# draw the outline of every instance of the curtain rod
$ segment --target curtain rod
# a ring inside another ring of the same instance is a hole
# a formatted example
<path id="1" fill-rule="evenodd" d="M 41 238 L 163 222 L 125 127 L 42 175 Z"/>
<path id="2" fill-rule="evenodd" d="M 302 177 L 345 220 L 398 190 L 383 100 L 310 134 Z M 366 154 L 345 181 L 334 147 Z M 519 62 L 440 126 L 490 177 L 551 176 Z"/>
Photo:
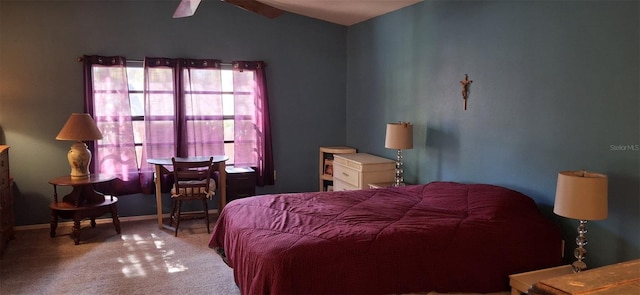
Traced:
<path id="1" fill-rule="evenodd" d="M 141 63 L 145 62 L 143 60 L 133 59 L 127 59 L 127 62 Z M 232 66 L 232 63 L 228 62 L 222 62 L 221 60 L 220 65 L 227 66 Z M 83 57 L 78 57 L 77 60 L 79 62 L 83 62 Z"/>

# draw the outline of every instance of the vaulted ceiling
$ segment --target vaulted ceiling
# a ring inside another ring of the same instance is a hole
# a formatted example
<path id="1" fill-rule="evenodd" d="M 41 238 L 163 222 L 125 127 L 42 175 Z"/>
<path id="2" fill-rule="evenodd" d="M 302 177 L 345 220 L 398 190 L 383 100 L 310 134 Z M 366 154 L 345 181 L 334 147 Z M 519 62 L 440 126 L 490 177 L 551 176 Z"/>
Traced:
<path id="1" fill-rule="evenodd" d="M 422 1 L 423 0 L 222 0 L 222 1 L 259 14 L 269 18 L 275 18 L 285 12 L 289 12 L 338 24 L 348 26 L 385 14 Z M 173 16 L 175 18 L 188 17 L 194 15 L 198 7 L 202 0 L 180 0 L 179 4 Z"/>
<path id="2" fill-rule="evenodd" d="M 355 24 L 402 8 L 423 1 L 421 0 L 257 0 L 257 1 L 288 12 L 302 15 L 330 22 L 347 26 Z"/>

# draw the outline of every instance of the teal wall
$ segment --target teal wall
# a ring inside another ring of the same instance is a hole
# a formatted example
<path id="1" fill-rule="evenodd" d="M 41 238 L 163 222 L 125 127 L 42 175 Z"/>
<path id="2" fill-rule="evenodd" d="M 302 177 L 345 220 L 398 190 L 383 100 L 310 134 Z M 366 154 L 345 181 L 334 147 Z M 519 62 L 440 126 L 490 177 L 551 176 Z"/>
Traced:
<path id="1" fill-rule="evenodd" d="M 497 184 L 518 190 L 534 198 L 544 213 L 561 227 L 567 240 L 567 261 L 573 261 L 577 221 L 556 216 L 552 212 L 558 171 L 586 169 L 609 175 L 609 219 L 588 223 L 588 266 L 597 266 L 640 257 L 640 152 L 639 1 L 426 1 L 348 28 L 347 48 L 347 144 L 363 151 L 394 159 L 395 151 L 384 149 L 385 124 L 394 121 L 409 121 L 414 123 L 414 149 L 404 151 L 406 182 L 421 183 L 438 180 Z M 463 110 L 460 82 L 466 73 L 472 81 L 467 111 Z"/>
<path id="2" fill-rule="evenodd" d="M 194 17 L 182 19 L 171 19 L 179 1 L 32 1 L 26 0 L 14 1 L 0 0 L 0 143 L 10 144 L 10 168 L 16 184 L 16 221 L 18 225 L 48 224 L 50 217 L 48 206 L 52 199 L 53 189 L 47 180 L 70 172 L 66 157 L 71 142 L 56 141 L 55 137 L 72 112 L 81 112 L 83 108 L 82 66 L 76 59 L 84 54 L 121 55 L 135 59 L 152 56 L 203 58 L 218 58 L 224 61 L 241 60 L 264 60 L 269 64 L 267 71 L 272 117 L 274 157 L 278 184 L 258 191 L 264 193 L 279 191 L 317 191 L 318 146 L 344 144 L 346 118 L 344 105 L 346 93 L 346 27 L 292 14 L 285 14 L 275 19 L 269 19 L 220 1 L 203 1 Z M 118 208 L 121 216 L 155 214 L 156 207 L 154 195 L 121 196 Z M 165 196 L 165 212 L 169 204 Z"/>
<path id="3" fill-rule="evenodd" d="M 639 8 L 638 1 L 426 1 L 348 28 L 288 13 L 270 20 L 218 1 L 203 1 L 195 17 L 175 20 L 170 17 L 178 1 L 0 1 L 0 143 L 11 145 L 11 172 L 16 181 L 16 220 L 19 225 L 48 224 L 52 188 L 46 180 L 69 173 L 65 155 L 70 144 L 53 139 L 71 112 L 82 111 L 82 69 L 76 58 L 84 54 L 121 55 L 138 59 L 148 56 L 265 60 L 269 63 L 268 78 L 273 122 L 277 185 L 257 191 L 261 193 L 316 190 L 318 146 L 347 144 L 363 151 L 394 159 L 395 151 L 384 149 L 385 123 L 402 120 L 415 123 L 415 148 L 404 152 L 407 182 L 420 183 L 438 180 L 499 184 L 533 196 L 544 214 L 562 227 L 571 255 L 577 222 L 556 216 L 552 212 L 557 171 L 584 169 L 608 174 L 610 184 L 609 219 L 589 223 L 588 265 L 597 266 L 640 257 L 640 150 L 617 150 L 618 146 L 640 145 Z M 123 196 L 119 205 L 121 216 L 155 214 L 155 201 L 152 195 Z M 463 110 L 459 83 L 467 73 L 472 81 L 468 110 Z"/>

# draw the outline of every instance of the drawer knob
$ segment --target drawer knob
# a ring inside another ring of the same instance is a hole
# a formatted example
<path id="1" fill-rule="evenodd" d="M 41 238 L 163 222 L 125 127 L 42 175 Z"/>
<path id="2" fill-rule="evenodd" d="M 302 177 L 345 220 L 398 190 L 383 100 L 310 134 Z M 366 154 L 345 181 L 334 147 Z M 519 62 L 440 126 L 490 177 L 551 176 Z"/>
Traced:
<path id="1" fill-rule="evenodd" d="M 350 175 L 348 173 L 342 172 L 343 175 L 348 177 Z"/>

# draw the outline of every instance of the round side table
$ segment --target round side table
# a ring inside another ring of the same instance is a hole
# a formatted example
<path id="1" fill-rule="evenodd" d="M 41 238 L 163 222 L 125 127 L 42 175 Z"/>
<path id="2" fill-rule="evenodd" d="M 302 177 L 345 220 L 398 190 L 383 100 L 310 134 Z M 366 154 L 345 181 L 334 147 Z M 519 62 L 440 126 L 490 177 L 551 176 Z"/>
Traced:
<path id="1" fill-rule="evenodd" d="M 110 213 L 117 233 L 121 234 L 120 224 L 117 212 L 117 205 L 118 198 L 111 194 L 109 198 L 105 198 L 104 194 L 95 191 L 94 184 L 109 183 L 116 179 L 114 176 L 102 174 L 91 174 L 85 178 L 73 178 L 70 176 L 62 176 L 51 179 L 49 183 L 53 185 L 54 191 L 54 201 L 50 204 L 51 214 L 51 229 L 50 236 L 55 237 L 59 217 L 66 219 L 71 219 L 74 221 L 73 230 L 73 236 L 75 245 L 79 245 L 80 235 L 80 221 L 85 218 L 90 218 L 92 227 L 96 226 L 95 218 L 105 214 Z M 62 201 L 58 201 L 57 186 L 72 186 L 72 192 L 63 197 Z"/>

